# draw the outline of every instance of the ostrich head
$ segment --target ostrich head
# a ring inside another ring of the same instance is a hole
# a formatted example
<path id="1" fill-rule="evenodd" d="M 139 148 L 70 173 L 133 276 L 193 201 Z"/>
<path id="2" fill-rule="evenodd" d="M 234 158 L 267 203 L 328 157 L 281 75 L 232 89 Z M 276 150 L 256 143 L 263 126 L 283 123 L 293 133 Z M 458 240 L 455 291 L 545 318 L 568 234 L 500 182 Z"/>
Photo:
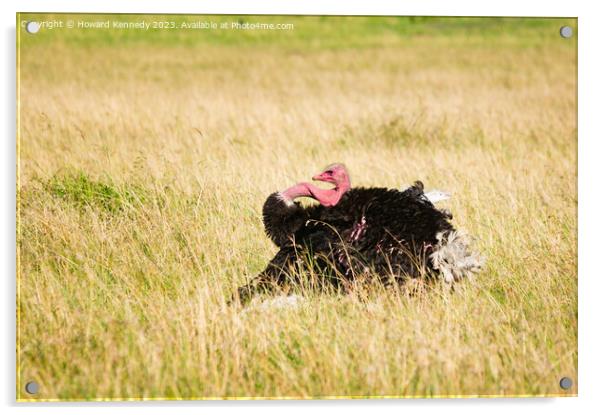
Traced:
<path id="1" fill-rule="evenodd" d="M 310 197 L 316 200 L 322 205 L 328 207 L 334 206 L 339 202 L 341 198 L 351 187 L 349 175 L 346 168 L 343 164 L 337 163 L 329 166 L 320 173 L 313 176 L 312 180 L 325 182 L 335 185 L 330 189 L 323 189 L 309 183 L 300 183 L 280 193 L 283 200 L 292 204 L 294 199 L 298 197 Z"/>
<path id="2" fill-rule="evenodd" d="M 325 182 L 334 184 L 336 189 L 343 189 L 343 193 L 347 191 L 350 187 L 350 180 L 349 175 L 346 168 L 343 164 L 339 163 L 335 163 L 325 168 L 322 172 L 317 174 L 312 177 L 312 180 Z"/>

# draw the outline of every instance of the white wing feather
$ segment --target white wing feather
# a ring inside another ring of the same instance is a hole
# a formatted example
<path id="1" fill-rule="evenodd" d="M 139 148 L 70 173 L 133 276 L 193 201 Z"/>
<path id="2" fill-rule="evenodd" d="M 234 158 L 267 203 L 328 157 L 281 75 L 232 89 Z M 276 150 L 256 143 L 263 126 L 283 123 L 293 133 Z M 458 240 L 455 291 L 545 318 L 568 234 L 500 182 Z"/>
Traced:
<path id="1" fill-rule="evenodd" d="M 451 195 L 449 192 L 447 192 L 439 190 L 432 190 L 424 194 L 427 199 L 432 203 L 434 204 L 438 202 L 450 199 Z"/>

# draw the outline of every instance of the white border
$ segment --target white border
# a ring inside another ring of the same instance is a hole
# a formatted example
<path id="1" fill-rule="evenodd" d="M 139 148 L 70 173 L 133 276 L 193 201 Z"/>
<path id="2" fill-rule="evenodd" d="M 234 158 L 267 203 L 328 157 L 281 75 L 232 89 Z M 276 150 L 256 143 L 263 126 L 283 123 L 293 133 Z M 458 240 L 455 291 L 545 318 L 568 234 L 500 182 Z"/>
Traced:
<path id="1" fill-rule="evenodd" d="M 600 126 L 601 110 L 598 105 L 601 94 L 601 16 L 597 12 L 594 1 L 565 1 L 527 2 L 523 0 L 508 0 L 496 3 L 462 0 L 430 0 L 397 2 L 378 0 L 362 1 L 306 0 L 299 2 L 276 0 L 194 2 L 183 0 L 164 1 L 150 0 L 140 1 L 106 0 L 94 3 L 62 0 L 46 1 L 23 0 L 17 3 L 2 2 L 2 70 L 3 96 L 0 101 L 3 133 L 0 165 L 3 200 L 0 204 L 2 223 L 1 252 L 3 268 L 3 299 L 0 343 L 3 372 L 0 381 L 1 403 L 9 413 L 37 413 L 41 410 L 59 414 L 81 413 L 82 409 L 92 412 L 104 412 L 108 409 L 122 413 L 164 413 L 167 408 L 176 407 L 179 413 L 197 413 L 211 410 L 259 413 L 305 413 L 309 411 L 342 410 L 358 413 L 374 410 L 386 412 L 417 411 L 424 413 L 486 413 L 491 414 L 542 410 L 549 414 L 589 410 L 602 407 L 601 372 L 602 337 L 600 327 L 602 312 L 600 296 L 602 276 L 597 261 L 597 244 L 602 232 L 598 211 L 602 208 L 600 203 L 601 151 L 602 132 Z M 168 13 L 279 14 L 442 15 L 483 16 L 493 15 L 510 16 L 567 16 L 579 18 L 579 297 L 579 398 L 447 400 L 413 400 L 266 402 L 171 402 L 133 403 L 55 404 L 34 405 L 15 403 L 15 328 L 15 58 L 15 15 L 17 11 Z"/>

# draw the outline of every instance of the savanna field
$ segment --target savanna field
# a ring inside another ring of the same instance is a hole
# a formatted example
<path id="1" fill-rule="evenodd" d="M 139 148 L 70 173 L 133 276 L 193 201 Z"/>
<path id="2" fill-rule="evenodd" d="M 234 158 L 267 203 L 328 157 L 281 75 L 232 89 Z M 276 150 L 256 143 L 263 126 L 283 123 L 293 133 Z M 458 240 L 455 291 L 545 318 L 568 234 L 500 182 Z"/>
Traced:
<path id="1" fill-rule="evenodd" d="M 246 17 L 242 20 L 294 24 L 294 30 L 127 30 L 43 29 L 35 35 L 19 32 L 18 323 L 18 399 L 93 399 L 138 398 L 460 396 L 576 394 L 577 390 L 577 208 L 576 38 L 562 39 L 557 31 L 562 24 L 577 25 L 574 19 L 337 18 L 338 17 Z M 295 308 L 240 307 L 225 304 L 235 289 L 261 271 L 277 250 L 264 233 L 260 209 L 267 195 L 313 176 L 330 162 L 344 162 L 350 170 L 354 186 L 403 187 L 420 178 L 427 187 L 450 191 L 453 197 L 440 205 L 453 211 L 455 226 L 470 233 L 487 262 L 481 274 L 450 292 L 438 285 L 414 295 L 377 286 L 362 286 L 348 295 L 299 289 L 307 300 Z M 76 20 L 158 20 L 231 22 L 239 17 L 125 16 L 68 16 Z M 23 385 L 33 379 L 41 385 L 35 398 L 24 392 Z M 573 388 L 564 392 L 557 384 L 561 376 L 573 377 Z M 22 20 L 40 20 L 40 16 L 21 15 Z"/>

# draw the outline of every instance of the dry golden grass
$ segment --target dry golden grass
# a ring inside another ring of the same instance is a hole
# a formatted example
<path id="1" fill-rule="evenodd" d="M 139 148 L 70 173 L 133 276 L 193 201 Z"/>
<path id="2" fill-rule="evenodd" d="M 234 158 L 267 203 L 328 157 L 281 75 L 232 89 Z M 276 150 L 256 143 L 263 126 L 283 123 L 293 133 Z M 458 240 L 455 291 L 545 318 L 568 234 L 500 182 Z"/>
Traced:
<path id="1" fill-rule="evenodd" d="M 18 398 L 31 398 L 22 391 L 23 383 L 35 379 L 42 387 L 36 399 L 383 396 L 575 394 L 578 384 L 565 393 L 557 387 L 560 376 L 577 378 L 576 139 L 576 42 L 558 38 L 554 22 L 522 41 L 507 36 L 425 35 L 381 39 L 382 46 L 304 48 L 279 44 L 152 44 L 141 42 L 94 44 L 62 41 L 39 43 L 22 38 L 20 80 L 19 311 Z M 450 294 L 437 287 L 414 297 L 370 286 L 350 296 L 305 292 L 308 299 L 300 308 L 242 312 L 224 303 L 234 288 L 258 273 L 276 251 L 261 229 L 260 208 L 267 194 L 307 178 L 334 160 L 348 164 L 355 185 L 400 187 L 417 179 L 454 194 L 449 204 L 456 226 L 471 233 L 489 262 L 477 280 Z"/>

